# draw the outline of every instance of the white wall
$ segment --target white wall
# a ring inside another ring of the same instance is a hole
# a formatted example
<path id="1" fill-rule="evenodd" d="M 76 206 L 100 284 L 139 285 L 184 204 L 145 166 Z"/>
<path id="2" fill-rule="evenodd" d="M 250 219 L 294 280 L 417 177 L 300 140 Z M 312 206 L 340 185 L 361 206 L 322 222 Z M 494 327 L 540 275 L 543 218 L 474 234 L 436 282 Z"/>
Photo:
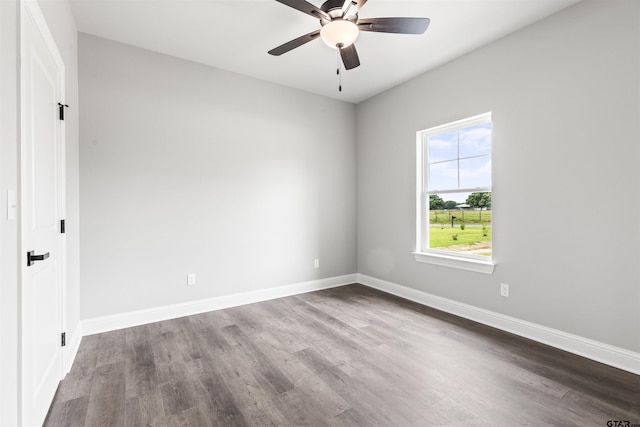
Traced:
<path id="1" fill-rule="evenodd" d="M 80 33 L 80 176 L 82 319 L 86 319 L 348 274 L 356 272 L 355 223 L 355 106 Z M 197 285 L 186 287 L 187 272 L 197 274 Z M 313 269 L 313 259 L 320 258 L 320 269 Z"/>
<path id="2" fill-rule="evenodd" d="M 637 352 L 640 348 L 640 245 L 640 170 L 637 163 L 640 156 L 640 42 L 640 2 L 615 0 L 583 2 L 358 105 L 357 112 L 358 272 L 419 290 Z M 493 248 L 497 266 L 492 276 L 415 262 L 411 253 L 415 245 L 415 131 L 489 111 L 493 112 L 494 134 Z M 499 283 L 511 284 L 511 298 L 499 297 Z"/>

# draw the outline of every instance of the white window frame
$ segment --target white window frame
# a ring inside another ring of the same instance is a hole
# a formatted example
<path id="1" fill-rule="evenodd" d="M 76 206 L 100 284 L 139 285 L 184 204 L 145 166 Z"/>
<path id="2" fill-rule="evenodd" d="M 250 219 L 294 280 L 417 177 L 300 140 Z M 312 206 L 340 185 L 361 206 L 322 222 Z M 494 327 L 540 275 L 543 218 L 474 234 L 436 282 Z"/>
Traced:
<path id="1" fill-rule="evenodd" d="M 492 116 L 490 112 L 419 131 L 416 134 L 416 192 L 416 248 L 413 253 L 416 261 L 488 274 L 492 274 L 495 267 L 493 259 L 493 238 L 492 242 L 492 256 L 488 257 L 472 254 L 467 254 L 429 248 L 429 239 L 428 206 L 430 194 L 440 194 L 464 192 L 492 192 L 492 186 L 486 187 L 463 188 L 438 190 L 434 189 L 430 191 L 425 186 L 425 175 L 428 158 L 427 144 L 429 136 L 450 132 L 477 125 L 492 122 Z"/>

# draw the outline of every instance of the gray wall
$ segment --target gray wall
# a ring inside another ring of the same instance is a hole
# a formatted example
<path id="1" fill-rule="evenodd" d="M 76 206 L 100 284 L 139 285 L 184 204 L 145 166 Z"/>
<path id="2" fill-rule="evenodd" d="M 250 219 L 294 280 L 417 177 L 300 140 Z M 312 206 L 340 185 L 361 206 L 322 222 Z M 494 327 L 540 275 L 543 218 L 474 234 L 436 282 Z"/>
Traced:
<path id="1" fill-rule="evenodd" d="M 385 280 L 634 351 L 640 351 L 640 262 L 640 171 L 639 116 L 640 84 L 639 1 L 585 1 L 369 100 L 357 107 L 358 272 Z M 493 200 L 495 273 L 491 276 L 415 262 L 411 253 L 415 245 L 415 132 L 423 129 L 492 110 L 494 125 L 494 183 Z M 499 283 L 511 284 L 511 298 L 499 297 Z"/>
<path id="2" fill-rule="evenodd" d="M 355 106 L 80 33 L 80 178 L 82 317 L 84 319 L 342 275 L 356 272 L 355 201 Z M 186 287 L 186 273 L 197 273 L 197 285 Z M 313 269 L 313 259 L 320 258 L 320 269 Z"/>

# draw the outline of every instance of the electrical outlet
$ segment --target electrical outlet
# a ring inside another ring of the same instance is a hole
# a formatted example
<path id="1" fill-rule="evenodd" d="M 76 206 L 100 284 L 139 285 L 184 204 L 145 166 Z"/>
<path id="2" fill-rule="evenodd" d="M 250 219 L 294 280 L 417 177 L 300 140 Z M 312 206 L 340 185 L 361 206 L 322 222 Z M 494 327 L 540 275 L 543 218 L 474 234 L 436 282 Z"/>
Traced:
<path id="1" fill-rule="evenodd" d="M 500 284 L 500 295 L 503 297 L 509 297 L 509 286 L 510 285 L 502 283 L 504 284 Z"/>
<path id="2" fill-rule="evenodd" d="M 314 268 L 319 268 L 319 259 L 315 259 L 314 262 Z"/>
<path id="3" fill-rule="evenodd" d="M 195 285 L 196 283 L 196 277 L 195 273 L 192 273 L 187 275 L 187 284 L 188 286 Z"/>

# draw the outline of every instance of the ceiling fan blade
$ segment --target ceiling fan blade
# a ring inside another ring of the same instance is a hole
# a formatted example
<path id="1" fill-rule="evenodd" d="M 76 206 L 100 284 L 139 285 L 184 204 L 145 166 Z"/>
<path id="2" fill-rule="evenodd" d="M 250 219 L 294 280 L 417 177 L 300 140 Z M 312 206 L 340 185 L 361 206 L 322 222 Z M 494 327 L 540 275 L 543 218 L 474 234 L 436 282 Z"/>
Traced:
<path id="1" fill-rule="evenodd" d="M 342 61 L 346 70 L 349 70 L 358 67 L 360 64 L 359 58 L 355 47 L 355 43 L 340 49 L 340 53 Z"/>
<path id="2" fill-rule="evenodd" d="M 275 0 L 290 7 L 296 9 L 316 18 L 325 20 L 330 21 L 331 17 L 327 13 L 308 2 L 304 0 Z"/>
<path id="3" fill-rule="evenodd" d="M 342 8 L 343 15 L 348 12 L 351 16 L 352 15 L 358 12 L 363 5 L 368 1 L 366 0 L 345 0 L 345 1 Z"/>
<path id="4" fill-rule="evenodd" d="M 363 19 L 359 20 L 357 24 L 359 29 L 362 31 L 407 34 L 423 34 L 426 30 L 430 22 L 430 18 L 407 18 L 395 17 L 393 18 L 379 18 Z"/>
<path id="5" fill-rule="evenodd" d="M 299 37 L 281 45 L 267 52 L 275 56 L 279 56 L 313 40 L 319 37 L 320 33 L 320 29 L 312 32 L 305 35 Z"/>

